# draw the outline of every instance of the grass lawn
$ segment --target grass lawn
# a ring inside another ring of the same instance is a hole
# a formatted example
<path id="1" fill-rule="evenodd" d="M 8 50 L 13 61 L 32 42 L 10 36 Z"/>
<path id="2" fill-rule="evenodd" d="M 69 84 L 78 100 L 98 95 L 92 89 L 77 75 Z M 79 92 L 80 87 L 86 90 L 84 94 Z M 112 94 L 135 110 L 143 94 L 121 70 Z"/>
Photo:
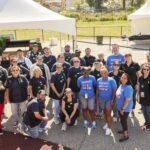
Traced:
<path id="1" fill-rule="evenodd" d="M 90 22 L 83 22 L 79 21 L 78 23 L 77 21 L 77 35 L 79 35 L 78 37 L 80 37 L 80 35 L 84 36 L 95 36 L 99 35 L 108 36 L 120 36 L 121 34 L 124 35 L 130 35 L 131 31 L 130 26 L 130 21 L 108 21 Z M 34 39 L 39 37 L 40 38 L 45 40 L 49 40 L 50 38 L 55 37 L 59 39 L 68 39 L 68 35 L 62 34 L 56 32 L 48 31 L 43 31 L 43 34 L 41 30 L 31 30 L 25 29 L 27 30 L 0 30 L 0 34 L 12 34 L 16 35 L 17 39 Z"/>

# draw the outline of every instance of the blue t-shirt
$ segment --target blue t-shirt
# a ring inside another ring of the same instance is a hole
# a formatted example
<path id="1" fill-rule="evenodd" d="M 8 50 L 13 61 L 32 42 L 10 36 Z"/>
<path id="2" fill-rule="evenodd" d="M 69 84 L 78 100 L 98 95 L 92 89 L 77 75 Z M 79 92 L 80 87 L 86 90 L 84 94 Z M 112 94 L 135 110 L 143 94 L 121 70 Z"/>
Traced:
<path id="1" fill-rule="evenodd" d="M 118 110 L 121 110 L 123 107 L 124 103 L 127 97 L 128 99 L 129 97 L 129 102 L 127 106 L 124 111 L 126 112 L 130 112 L 132 110 L 133 104 L 133 89 L 131 85 L 120 85 L 116 92 L 116 102 Z"/>
<path id="2" fill-rule="evenodd" d="M 102 101 L 111 101 L 112 100 L 113 92 L 113 88 L 117 88 L 117 86 L 116 82 L 113 78 L 109 77 L 105 78 L 107 79 L 99 78 L 97 81 L 97 86 L 99 93 L 99 100 Z"/>
<path id="3" fill-rule="evenodd" d="M 124 63 L 125 59 L 123 55 L 119 53 L 118 55 L 110 55 L 107 59 L 107 63 L 106 61 L 108 68 L 108 72 L 114 71 L 113 70 L 113 62 L 115 61 L 119 61 L 120 64 Z"/>
<path id="4" fill-rule="evenodd" d="M 88 94 L 88 97 L 91 97 L 95 95 L 94 88 L 96 85 L 96 80 L 94 76 L 90 75 L 88 77 L 84 77 L 82 76 L 78 78 L 77 83 L 77 84 L 80 89 L 80 94 L 84 95 L 87 94 Z"/>

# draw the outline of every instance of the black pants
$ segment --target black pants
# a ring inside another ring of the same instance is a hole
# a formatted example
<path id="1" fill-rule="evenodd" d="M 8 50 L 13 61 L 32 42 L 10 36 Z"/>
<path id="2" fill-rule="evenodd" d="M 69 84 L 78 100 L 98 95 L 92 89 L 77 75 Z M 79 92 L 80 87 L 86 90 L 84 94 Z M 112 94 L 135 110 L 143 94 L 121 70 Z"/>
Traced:
<path id="1" fill-rule="evenodd" d="M 70 124 L 67 125 L 72 126 L 73 126 L 75 122 L 79 115 L 78 110 L 77 111 L 73 117 L 72 118 Z M 62 111 L 61 113 L 60 111 L 60 118 L 62 123 L 65 122 L 65 116 Z M 70 112 L 69 117 L 71 114 Z"/>
<path id="2" fill-rule="evenodd" d="M 135 109 L 136 105 L 136 92 L 134 88 L 133 90 L 133 109 Z"/>
<path id="3" fill-rule="evenodd" d="M 124 112 L 123 116 L 122 114 L 121 116 L 120 111 L 118 111 L 120 119 L 120 120 L 122 127 L 123 131 L 128 131 L 127 118 L 128 120 L 129 112 Z"/>

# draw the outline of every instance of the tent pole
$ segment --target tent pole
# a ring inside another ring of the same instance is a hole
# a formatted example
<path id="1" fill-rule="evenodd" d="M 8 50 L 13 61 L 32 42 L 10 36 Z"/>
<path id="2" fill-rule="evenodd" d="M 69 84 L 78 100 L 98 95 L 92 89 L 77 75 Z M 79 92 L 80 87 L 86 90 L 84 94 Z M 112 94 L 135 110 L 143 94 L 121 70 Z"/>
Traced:
<path id="1" fill-rule="evenodd" d="M 17 41 L 17 30 L 14 30 L 15 34 L 15 38 Z"/>
<path id="2" fill-rule="evenodd" d="M 42 39 L 44 42 L 44 30 L 42 28 L 41 32 L 42 30 Z"/>

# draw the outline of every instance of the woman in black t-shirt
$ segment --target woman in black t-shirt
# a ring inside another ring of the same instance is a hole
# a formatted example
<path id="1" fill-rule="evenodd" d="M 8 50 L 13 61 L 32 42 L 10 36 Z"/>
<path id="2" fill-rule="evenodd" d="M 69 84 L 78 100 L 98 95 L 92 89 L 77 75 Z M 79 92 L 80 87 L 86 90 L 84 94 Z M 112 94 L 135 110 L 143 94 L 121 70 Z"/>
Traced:
<path id="1" fill-rule="evenodd" d="M 61 130 L 66 131 L 68 125 L 70 126 L 74 125 L 76 120 L 78 116 L 78 104 L 76 100 L 72 97 L 72 90 L 69 88 L 68 87 L 65 91 L 65 96 L 63 97 L 61 107 L 60 118 L 63 123 Z"/>
<path id="2" fill-rule="evenodd" d="M 35 66 L 33 70 L 33 76 L 30 80 L 29 84 L 30 92 L 30 97 L 32 97 L 32 98 L 37 96 L 38 91 L 43 90 L 47 91 L 46 90 L 46 81 L 44 77 L 42 75 L 42 70 L 37 66 Z"/>
<path id="3" fill-rule="evenodd" d="M 143 126 L 141 127 L 144 129 L 150 129 L 150 66 L 148 64 L 144 64 L 146 65 L 143 65 L 141 72 L 142 72 L 142 76 L 139 79 L 139 96 L 140 104 L 142 105 L 143 115 L 144 113 L 145 122 Z"/>

